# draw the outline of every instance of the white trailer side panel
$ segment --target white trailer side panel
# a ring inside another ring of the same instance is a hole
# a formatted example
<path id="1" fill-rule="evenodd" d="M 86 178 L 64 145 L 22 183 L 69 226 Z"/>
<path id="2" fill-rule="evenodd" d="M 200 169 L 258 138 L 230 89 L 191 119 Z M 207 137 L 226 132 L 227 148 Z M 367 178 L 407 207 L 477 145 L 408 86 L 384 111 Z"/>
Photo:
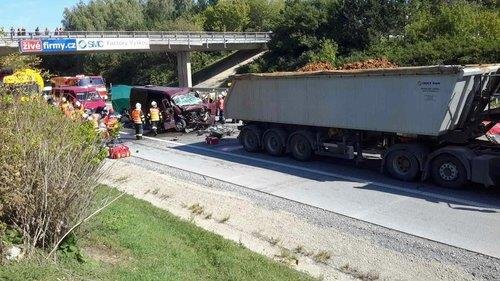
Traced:
<path id="1" fill-rule="evenodd" d="M 341 128 L 436 136 L 456 126 L 468 96 L 475 84 L 472 75 L 480 75 L 498 70 L 499 65 L 477 72 L 464 73 L 461 67 L 447 67 L 407 68 L 396 70 L 367 71 L 306 74 L 291 74 L 245 75 L 236 78 L 226 100 L 226 113 L 229 118 L 236 118 L 241 120 Z M 419 71 L 410 71 L 415 68 Z"/>

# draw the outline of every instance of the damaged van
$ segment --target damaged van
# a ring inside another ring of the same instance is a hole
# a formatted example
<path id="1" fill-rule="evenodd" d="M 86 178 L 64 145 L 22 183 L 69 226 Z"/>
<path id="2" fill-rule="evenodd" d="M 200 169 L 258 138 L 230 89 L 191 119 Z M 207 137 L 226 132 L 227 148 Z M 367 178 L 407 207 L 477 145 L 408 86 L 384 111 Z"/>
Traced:
<path id="1" fill-rule="evenodd" d="M 162 116 L 162 125 L 161 129 L 166 130 L 174 129 L 179 132 L 191 129 L 213 125 L 215 118 L 211 113 L 208 104 L 204 103 L 197 93 L 187 88 L 162 87 L 158 86 L 138 86 L 132 88 L 130 94 L 130 108 L 134 108 L 136 103 L 141 103 L 144 114 L 148 113 L 152 102 L 155 101 L 160 109 Z"/>

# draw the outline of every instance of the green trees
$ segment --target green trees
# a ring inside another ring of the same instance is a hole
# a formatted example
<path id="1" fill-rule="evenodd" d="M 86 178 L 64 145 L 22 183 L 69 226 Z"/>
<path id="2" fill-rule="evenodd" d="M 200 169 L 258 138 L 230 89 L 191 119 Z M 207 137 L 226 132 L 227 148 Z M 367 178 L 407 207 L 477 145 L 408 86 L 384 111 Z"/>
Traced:
<path id="1" fill-rule="evenodd" d="M 220 0 L 215 4 L 207 6 L 202 15 L 204 19 L 204 29 L 210 31 L 269 31 L 275 26 L 275 22 L 280 12 L 284 7 L 284 2 L 281 0 Z"/>
<path id="2" fill-rule="evenodd" d="M 62 22 L 66 30 L 139 30 L 144 27 L 143 7 L 138 0 L 92 0 L 87 3 L 80 2 L 74 7 L 70 9 L 66 8 L 63 14 L 64 18 Z"/>
<path id="3" fill-rule="evenodd" d="M 221 0 L 216 4 L 208 7 L 204 12 L 204 29 L 212 31 L 241 31 L 247 26 L 250 21 L 249 14 L 250 8 L 248 4 L 243 0 Z"/>
<path id="4" fill-rule="evenodd" d="M 383 55 L 400 64 L 405 65 L 440 64 L 460 64 L 498 62 L 500 58 L 500 19 L 498 11 L 476 3 L 470 3 L 463 1 L 456 1 L 455 3 L 424 7 L 414 11 L 412 19 L 406 27 L 402 37 L 382 40 L 373 46 L 369 52 L 378 55 Z"/>
<path id="5" fill-rule="evenodd" d="M 310 62 L 321 61 L 337 64 L 362 58 L 385 57 L 400 65 L 447 64 L 500 62 L 500 23 L 499 8 L 494 0 L 254 0 L 92 0 L 87 3 L 82 2 L 64 12 L 64 23 L 66 30 L 179 30 L 234 31 L 273 31 L 273 38 L 269 45 L 270 52 L 250 66 L 244 67 L 240 71 L 263 71 L 294 70 Z M 81 56 L 70 59 L 45 58 L 44 62 L 46 67 L 66 70 L 75 64 L 74 72 L 103 73 L 112 82 L 147 84 L 154 83 L 166 84 L 175 79 L 175 55 L 155 54 L 102 54 Z M 194 53 L 195 68 L 200 68 L 217 58 L 221 54 Z"/>
<path id="6" fill-rule="evenodd" d="M 263 71 L 294 70 L 310 62 L 322 61 L 338 64 L 353 60 L 372 57 L 386 57 L 399 65 L 454 64 L 500 62 L 500 21 L 499 10 L 494 1 L 432 0 L 287 0 L 284 8 L 275 21 L 273 41 L 269 44 L 270 52 L 255 65 L 246 67 L 245 71 Z"/>

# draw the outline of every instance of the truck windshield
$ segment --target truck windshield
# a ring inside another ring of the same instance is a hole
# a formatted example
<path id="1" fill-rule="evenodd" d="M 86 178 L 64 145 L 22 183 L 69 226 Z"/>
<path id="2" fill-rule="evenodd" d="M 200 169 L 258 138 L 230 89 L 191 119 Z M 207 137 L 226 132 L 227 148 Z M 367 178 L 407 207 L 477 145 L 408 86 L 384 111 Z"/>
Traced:
<path id="1" fill-rule="evenodd" d="M 101 77 L 90 77 L 90 83 L 93 85 L 105 85 L 104 79 Z"/>
<path id="2" fill-rule="evenodd" d="M 92 85 L 91 79 L 88 77 L 84 77 L 86 78 L 82 78 L 78 79 L 78 83 L 77 86 L 88 86 Z"/>
<path id="3" fill-rule="evenodd" d="M 85 92 L 81 93 L 78 93 L 77 95 L 77 99 L 80 101 L 91 101 L 100 100 L 100 97 L 98 93 L 96 92 Z"/>
<path id="4" fill-rule="evenodd" d="M 187 93 L 189 94 L 182 95 L 178 95 L 173 97 L 173 100 L 176 105 L 181 106 L 185 106 L 201 104 L 202 102 L 202 100 L 200 98 L 196 97 L 194 93 Z"/>

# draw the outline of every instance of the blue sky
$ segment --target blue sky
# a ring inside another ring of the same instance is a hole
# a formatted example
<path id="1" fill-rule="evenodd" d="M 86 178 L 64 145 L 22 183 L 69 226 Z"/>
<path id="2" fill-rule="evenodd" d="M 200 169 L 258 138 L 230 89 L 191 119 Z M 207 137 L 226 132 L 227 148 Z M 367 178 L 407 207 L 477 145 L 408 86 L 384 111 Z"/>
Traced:
<path id="1" fill-rule="evenodd" d="M 60 27 L 64 9 L 66 7 L 72 7 L 80 1 L 78 0 L 0 0 L 0 27 L 3 27 L 5 31 L 10 30 L 11 25 L 15 28 L 20 27 L 24 27 L 28 30 L 34 30 L 38 25 L 42 31 L 47 27 L 52 31 L 57 27 Z"/>

